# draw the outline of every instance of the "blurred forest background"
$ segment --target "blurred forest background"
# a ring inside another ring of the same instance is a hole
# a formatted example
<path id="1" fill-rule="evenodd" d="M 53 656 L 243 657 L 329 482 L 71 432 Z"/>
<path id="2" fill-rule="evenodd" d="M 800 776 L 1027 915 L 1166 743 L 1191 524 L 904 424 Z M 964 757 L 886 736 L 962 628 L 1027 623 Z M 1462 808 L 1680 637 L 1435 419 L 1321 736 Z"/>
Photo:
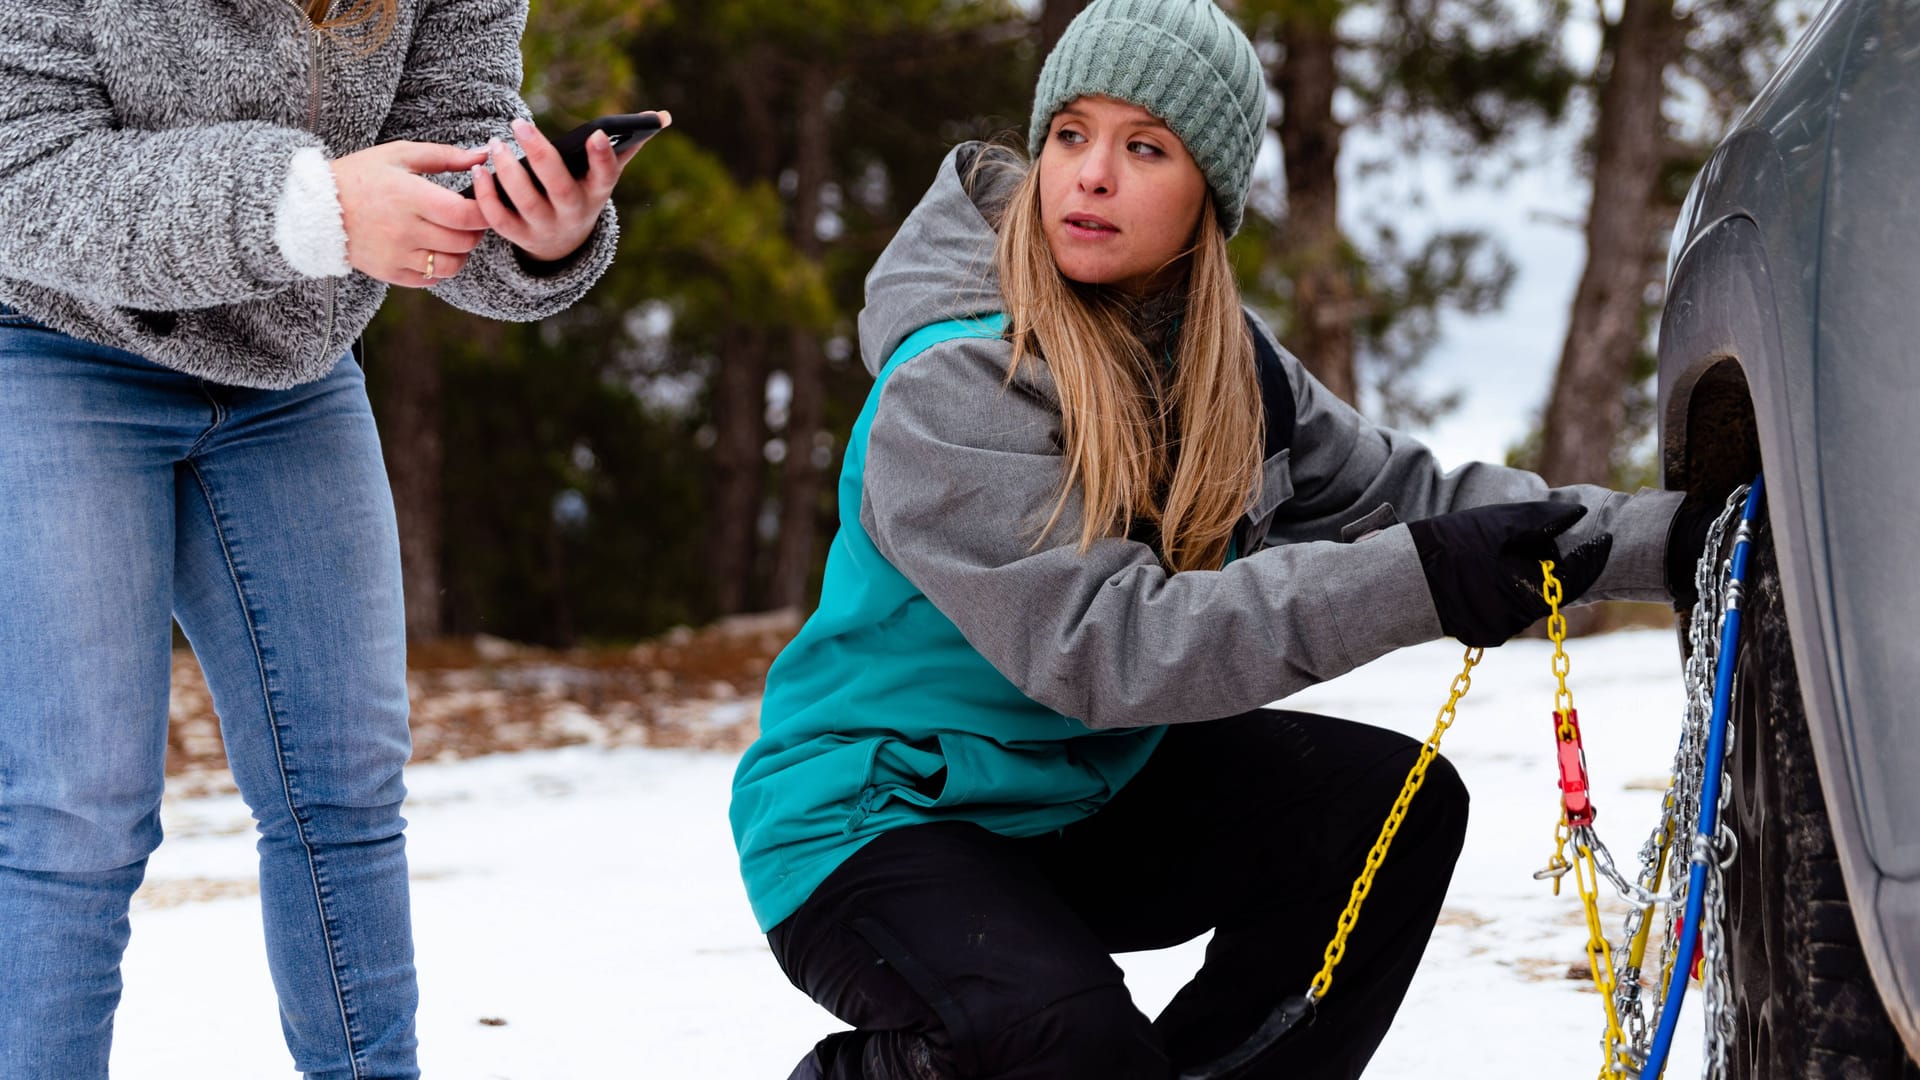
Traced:
<path id="1" fill-rule="evenodd" d="M 625 642 L 743 612 L 812 606 L 834 521 L 833 489 L 843 445 L 869 384 L 854 338 L 864 276 L 955 142 L 1023 131 L 1040 62 L 1083 0 L 535 0 L 525 42 L 527 95 L 550 133 L 601 113 L 670 108 L 676 125 L 639 154 L 616 192 L 623 228 L 619 261 L 586 300 L 562 316 L 524 327 L 469 318 L 421 292 L 395 289 L 368 337 L 368 365 L 401 524 L 410 635 L 421 640 L 476 633 L 554 647 Z M 1435 342 L 1440 314 L 1498 309 L 1515 271 L 1494 235 L 1446 229 L 1413 243 L 1389 222 L 1358 236 L 1342 230 L 1342 142 L 1357 131 L 1385 136 L 1410 154 L 1444 154 L 1462 184 L 1496 183 L 1518 133 L 1577 123 L 1593 197 L 1584 229 L 1588 254 L 1569 322 L 1550 399 L 1535 404 L 1541 420 L 1509 456 L 1558 482 L 1657 483 L 1644 438 L 1652 423 L 1649 339 L 1670 227 L 1689 180 L 1813 10 L 1809 0 L 1447 0 L 1225 0 L 1260 51 L 1273 89 L 1268 134 L 1281 166 L 1264 169 L 1234 255 L 1247 297 L 1323 382 L 1381 421 L 1418 429 L 1455 405 L 1447 396 L 1423 396 L 1412 376 Z M 1577 60 L 1565 44 L 1582 30 L 1599 35 L 1596 55 Z"/>

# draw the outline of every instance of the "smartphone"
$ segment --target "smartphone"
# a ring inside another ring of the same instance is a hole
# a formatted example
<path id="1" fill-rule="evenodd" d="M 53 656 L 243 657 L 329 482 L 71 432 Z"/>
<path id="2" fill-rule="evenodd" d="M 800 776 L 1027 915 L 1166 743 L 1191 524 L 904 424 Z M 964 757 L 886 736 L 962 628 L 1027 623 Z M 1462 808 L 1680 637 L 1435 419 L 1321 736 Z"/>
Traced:
<path id="1" fill-rule="evenodd" d="M 647 139 L 661 129 L 658 113 L 645 112 L 604 116 L 583 124 L 552 140 L 570 174 L 577 179 L 584 177 L 589 169 L 587 141 L 595 131 L 605 131 L 616 154 Z M 523 159 L 519 159 L 535 189 L 544 193 L 544 187 L 538 177 Z M 504 205 L 510 210 L 514 207 L 504 187 L 495 179 L 496 189 Z M 471 199 L 475 193 L 470 186 L 461 193 Z"/>

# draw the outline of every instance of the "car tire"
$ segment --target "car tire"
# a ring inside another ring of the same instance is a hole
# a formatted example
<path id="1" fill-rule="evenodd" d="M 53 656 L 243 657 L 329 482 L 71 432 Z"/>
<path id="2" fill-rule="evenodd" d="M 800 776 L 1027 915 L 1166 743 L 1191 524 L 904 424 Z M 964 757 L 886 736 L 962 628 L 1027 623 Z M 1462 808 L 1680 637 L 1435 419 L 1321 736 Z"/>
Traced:
<path id="1" fill-rule="evenodd" d="M 1920 1080 L 1920 1067 L 1910 1061 L 1877 993 L 1857 934 L 1825 806 L 1793 658 L 1777 558 L 1764 518 L 1755 537 L 1745 593 L 1731 714 L 1734 736 L 1728 766 L 1731 794 L 1727 810 L 1739 847 L 1727 879 L 1728 962 L 1735 1015 L 1727 1075 L 1734 1080 Z"/>

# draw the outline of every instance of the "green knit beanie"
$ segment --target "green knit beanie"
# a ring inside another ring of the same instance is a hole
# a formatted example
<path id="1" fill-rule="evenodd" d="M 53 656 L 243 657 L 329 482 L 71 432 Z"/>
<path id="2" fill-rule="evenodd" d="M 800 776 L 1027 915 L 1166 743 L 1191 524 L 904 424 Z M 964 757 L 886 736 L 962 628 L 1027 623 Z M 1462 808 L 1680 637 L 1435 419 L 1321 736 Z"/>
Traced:
<path id="1" fill-rule="evenodd" d="M 1073 20 L 1045 63 L 1037 86 L 1029 138 L 1031 155 L 1040 156 L 1054 115 L 1081 95 L 1100 95 L 1136 104 L 1166 122 L 1201 169 L 1213 192 L 1221 224 L 1230 236 L 1241 226 L 1253 166 L 1265 128 L 1266 94 L 1264 70 L 1248 38 L 1212 0 L 1096 0 Z"/>

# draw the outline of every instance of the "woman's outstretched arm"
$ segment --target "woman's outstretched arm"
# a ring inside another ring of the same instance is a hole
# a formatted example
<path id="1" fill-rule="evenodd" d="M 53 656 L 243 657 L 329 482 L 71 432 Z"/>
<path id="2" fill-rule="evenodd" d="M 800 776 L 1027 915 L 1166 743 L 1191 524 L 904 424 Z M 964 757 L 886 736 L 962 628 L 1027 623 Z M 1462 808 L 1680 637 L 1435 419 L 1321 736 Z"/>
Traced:
<path id="1" fill-rule="evenodd" d="M 867 442 L 861 519 L 879 550 L 959 628 L 972 646 L 1029 697 L 1095 728 L 1205 720 L 1244 712 L 1341 673 L 1399 647 L 1439 637 L 1440 628 L 1411 539 L 1401 526 L 1359 544 L 1307 543 L 1267 549 L 1220 570 L 1167 574 L 1146 544 L 1106 538 L 1082 554 L 1077 500 L 1038 548 L 1034 540 L 1057 499 L 1062 472 L 1056 408 L 1043 382 L 1003 383 L 1008 346 L 995 340 L 964 340 L 933 347 L 888 375 Z"/>

